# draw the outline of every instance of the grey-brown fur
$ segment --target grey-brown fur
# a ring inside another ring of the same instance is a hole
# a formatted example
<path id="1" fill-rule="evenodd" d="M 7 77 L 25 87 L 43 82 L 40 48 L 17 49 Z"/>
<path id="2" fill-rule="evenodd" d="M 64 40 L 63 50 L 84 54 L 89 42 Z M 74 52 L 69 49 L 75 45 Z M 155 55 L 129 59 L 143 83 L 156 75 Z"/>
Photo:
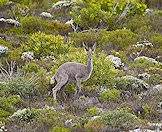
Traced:
<path id="1" fill-rule="evenodd" d="M 79 63 L 73 62 L 69 62 L 62 64 L 59 68 L 57 72 L 51 79 L 51 84 L 55 82 L 55 81 L 57 82 L 56 86 L 52 89 L 53 93 L 53 98 L 56 99 L 56 95 L 57 91 L 58 91 L 63 88 L 66 84 L 71 83 L 76 83 L 76 87 L 77 87 L 76 91 L 75 96 L 77 96 L 81 90 L 81 82 L 83 82 L 90 78 L 93 68 L 93 61 L 92 57 L 93 53 L 95 50 L 96 45 L 95 43 L 92 47 L 88 47 L 83 44 L 83 45 L 86 50 L 88 57 L 87 63 L 86 65 Z"/>

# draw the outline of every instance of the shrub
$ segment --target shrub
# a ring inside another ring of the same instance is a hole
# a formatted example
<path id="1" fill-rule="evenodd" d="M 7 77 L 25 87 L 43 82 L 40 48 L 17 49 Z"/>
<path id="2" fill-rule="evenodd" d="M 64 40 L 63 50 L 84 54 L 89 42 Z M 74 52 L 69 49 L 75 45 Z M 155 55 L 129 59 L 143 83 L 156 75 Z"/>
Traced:
<path id="1" fill-rule="evenodd" d="M 87 131 L 91 132 L 96 131 L 100 131 L 107 126 L 103 123 L 101 118 L 99 118 L 101 117 L 97 118 L 93 120 L 89 120 L 84 126 Z"/>
<path id="2" fill-rule="evenodd" d="M 11 113 L 7 111 L 5 111 L 0 108 L 0 121 L 3 121 L 4 120 L 11 115 Z"/>
<path id="3" fill-rule="evenodd" d="M 16 110 L 16 106 L 20 106 L 22 103 L 22 101 L 20 97 L 18 96 L 12 96 L 8 97 L 7 98 L 5 97 L 0 97 L 0 121 L 1 121 L 5 122 L 10 115 Z"/>
<path id="4" fill-rule="evenodd" d="M 132 45 L 136 43 L 137 41 L 137 35 L 131 31 L 127 29 L 117 29 L 119 30 L 111 31 L 104 31 L 104 30 L 100 32 L 98 43 L 104 46 L 105 45 L 112 45 L 112 47 L 114 47 L 116 49 L 121 49 L 123 50 L 127 48 L 127 47 Z"/>
<path id="5" fill-rule="evenodd" d="M 109 89 L 105 91 L 103 91 L 100 95 L 100 99 L 103 101 L 117 101 L 120 97 L 120 91 L 116 89 Z"/>
<path id="6" fill-rule="evenodd" d="M 150 39 L 152 43 L 153 43 L 156 48 L 158 48 L 162 49 L 162 35 L 157 33 L 155 34 L 153 34 Z"/>
<path id="7" fill-rule="evenodd" d="M 87 114 L 90 116 L 95 116 L 99 115 L 101 111 L 100 110 L 100 109 L 94 106 L 95 107 L 88 108 L 87 110 Z"/>
<path id="8" fill-rule="evenodd" d="M 59 34 L 64 35 L 73 30 L 71 29 L 70 25 L 62 23 L 58 21 L 53 21 L 55 20 L 51 21 L 42 19 L 38 17 L 30 16 L 26 17 L 24 17 L 20 20 L 22 24 L 22 28 L 25 32 L 25 33 L 29 34 L 30 33 L 34 33 L 40 31 L 42 32 L 54 34 L 58 34 L 59 32 Z"/>
<path id="9" fill-rule="evenodd" d="M 8 0 L 0 0 L 0 7 L 1 7 L 7 3 L 8 2 L 10 1 Z"/>
<path id="10" fill-rule="evenodd" d="M 12 119 L 10 120 L 13 120 L 19 123 L 24 122 L 28 122 L 26 123 L 30 122 L 35 118 L 36 114 L 34 113 L 35 112 L 29 109 L 23 108 L 25 109 L 19 110 L 18 110 L 14 113 L 13 114 L 10 118 Z"/>
<path id="11" fill-rule="evenodd" d="M 47 109 L 37 109 L 33 110 L 36 112 L 36 120 L 39 125 L 46 125 L 52 127 L 61 126 L 59 127 L 64 126 L 64 122 L 69 118 L 67 114 L 68 113 L 63 113 L 60 111 L 56 111 L 51 108 Z"/>
<path id="12" fill-rule="evenodd" d="M 32 33 L 40 31 L 43 27 L 43 24 L 41 19 L 36 17 L 28 16 L 30 17 L 23 17 L 20 21 L 22 25 L 22 27 L 26 34 L 27 33 Z"/>
<path id="13" fill-rule="evenodd" d="M 9 48 L 12 48 L 12 44 L 10 42 L 6 41 L 5 40 L 0 38 L 0 45 L 5 46 Z"/>
<path id="14" fill-rule="evenodd" d="M 68 128 L 62 127 L 56 127 L 52 128 L 53 129 L 49 132 L 70 132 L 72 131 Z"/>
<path id="15" fill-rule="evenodd" d="M 2 89 L 4 90 L 6 94 L 14 94 L 19 95 L 24 98 L 30 98 L 34 96 L 38 95 L 38 90 L 36 88 L 36 78 L 34 77 L 27 77 L 23 76 L 25 77 L 17 76 L 19 77 L 14 77 L 8 80 L 7 79 L 3 85 L 4 88 Z"/>
<path id="16" fill-rule="evenodd" d="M 131 91 L 129 92 L 139 93 L 143 91 L 148 89 L 149 87 L 149 85 L 142 80 L 132 76 L 122 76 L 124 77 L 117 78 L 115 83 L 115 87 L 118 89 L 125 91 Z"/>
<path id="17" fill-rule="evenodd" d="M 158 74 L 154 74 L 150 76 L 148 80 L 145 81 L 150 85 L 154 86 L 160 84 L 162 79 L 162 77 Z"/>
<path id="18" fill-rule="evenodd" d="M 141 124 L 141 120 L 139 119 L 134 115 L 123 110 L 116 110 L 112 111 L 109 111 L 104 113 L 101 118 L 102 120 L 108 127 L 113 128 L 118 128 L 122 129 L 123 128 L 125 130 L 132 129 L 140 126 Z"/>
<path id="19" fill-rule="evenodd" d="M 90 86 L 96 85 L 97 86 L 106 85 L 108 86 L 113 84 L 113 81 L 115 77 L 116 76 L 118 71 L 113 67 L 113 65 L 104 53 L 98 53 L 94 54 L 94 69 L 92 74 L 89 80 L 85 82 L 85 85 Z M 60 65 L 66 62 L 71 61 L 76 61 L 85 64 L 86 62 L 86 55 L 82 49 L 76 48 L 71 48 L 68 54 L 62 55 L 60 56 L 52 70 L 54 74 Z"/>
<path id="20" fill-rule="evenodd" d="M 99 48 L 105 49 L 105 47 L 110 46 L 115 49 L 123 49 L 123 50 L 127 48 L 127 47 L 132 45 L 136 43 L 137 41 L 137 35 L 131 31 L 127 29 L 119 29 L 114 31 L 98 30 L 98 31 L 91 29 L 93 30 L 88 30 L 87 32 L 83 32 L 75 33 L 71 34 L 71 40 L 75 43 L 73 44 L 77 45 L 77 46 L 82 44 L 82 42 L 92 43 L 97 42 Z"/>
<path id="21" fill-rule="evenodd" d="M 29 40 L 26 46 L 26 50 L 33 51 L 36 58 L 39 58 L 44 56 L 53 55 L 57 57 L 60 54 L 64 54 L 68 52 L 68 45 L 64 44 L 64 42 L 63 37 L 62 37 L 59 35 L 56 36 L 52 35 L 48 35 L 44 33 L 38 32 L 39 33 L 34 33 L 34 34 L 30 36 Z"/>
<path id="22" fill-rule="evenodd" d="M 11 112 L 15 111 L 15 106 L 20 105 L 22 102 L 21 98 L 19 96 L 15 95 L 8 97 L 7 98 L 3 97 L 0 98 L 0 108 L 4 110 L 13 113 Z"/>
<path id="23" fill-rule="evenodd" d="M 160 68 L 161 69 L 162 68 L 162 64 L 161 63 L 156 61 L 155 59 L 146 57 L 145 56 L 141 56 L 141 57 L 136 58 L 132 64 L 130 66 L 136 69 L 140 69 L 140 71 L 144 70 L 144 71 L 151 68 Z"/>
<path id="24" fill-rule="evenodd" d="M 99 38 L 98 33 L 97 31 L 96 33 L 96 31 L 92 29 L 93 30 L 89 30 L 86 32 L 75 32 L 70 34 L 70 36 L 73 43 L 74 41 L 74 45 L 77 46 L 75 47 L 82 46 L 82 43 L 85 42 L 89 43 L 93 43 L 97 41 L 98 41 L 98 36 Z"/>
<path id="25" fill-rule="evenodd" d="M 90 27 L 95 27 L 99 24 L 101 20 L 104 16 L 104 12 L 101 10 L 101 6 L 97 4 L 89 4 L 88 7 L 82 8 L 82 9 L 78 11 L 79 10 L 76 10 L 71 13 L 73 17 L 77 24 L 79 24 L 82 28 L 83 26 L 85 30 L 86 29 Z"/>
<path id="26" fill-rule="evenodd" d="M 129 2 L 129 5 L 131 5 L 131 8 L 128 9 L 128 13 L 123 16 L 123 13 L 128 4 L 126 1 L 120 1 L 118 5 L 115 0 L 112 1 L 108 0 L 100 0 L 102 1 L 93 0 L 87 1 L 87 0 L 83 2 L 80 7 L 76 8 L 75 7 L 73 11 L 72 9 L 72 16 L 77 24 L 81 25 L 84 29 L 87 29 L 91 27 L 99 27 L 110 25 L 110 27 L 113 27 L 115 22 L 116 25 L 118 23 L 116 23 L 119 18 L 123 18 L 122 19 L 126 17 L 135 15 L 136 14 L 143 14 L 146 8 L 146 7 L 144 4 L 140 3 L 137 1 L 133 1 Z"/>
<path id="27" fill-rule="evenodd" d="M 148 28 L 152 26 L 150 25 L 151 23 L 150 24 L 151 20 L 150 21 L 149 17 L 141 15 L 135 15 L 135 16 L 128 20 L 127 24 L 124 26 L 134 32 L 138 33 L 139 29 L 141 29 L 141 28 L 146 26 L 148 29 L 150 29 Z M 141 20 L 143 21 L 138 21 Z"/>
<path id="28" fill-rule="evenodd" d="M 22 71 L 25 71 L 27 73 L 33 73 L 31 72 L 37 73 L 39 71 L 40 67 L 34 62 L 28 62 L 30 63 L 26 63 L 25 67 L 24 65 L 22 69 L 24 70 Z"/>

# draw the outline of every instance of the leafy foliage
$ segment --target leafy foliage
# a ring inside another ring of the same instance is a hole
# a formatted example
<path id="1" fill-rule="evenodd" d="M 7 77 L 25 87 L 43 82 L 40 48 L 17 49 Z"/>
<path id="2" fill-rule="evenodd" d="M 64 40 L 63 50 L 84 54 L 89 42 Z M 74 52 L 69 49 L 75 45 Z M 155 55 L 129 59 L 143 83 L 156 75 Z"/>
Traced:
<path id="1" fill-rule="evenodd" d="M 64 41 L 62 36 L 58 35 L 57 36 L 53 35 L 49 35 L 44 33 L 38 32 L 39 33 L 34 33 L 34 34 L 30 36 L 29 40 L 26 46 L 26 50 L 33 51 L 35 56 L 37 57 L 35 58 L 41 58 L 39 57 L 53 55 L 57 57 L 60 54 L 64 54 L 68 52 L 68 45 L 64 44 Z"/>
<path id="2" fill-rule="evenodd" d="M 130 1 L 128 4 L 125 0 L 118 2 L 117 2 L 114 0 L 100 0 L 102 1 L 90 0 L 91 1 L 84 0 L 83 3 L 84 7 L 83 8 L 79 7 L 72 11 L 72 15 L 77 24 L 78 24 L 87 29 L 91 27 L 99 27 L 102 25 L 106 25 L 110 24 L 110 27 L 116 26 L 112 23 L 115 23 L 120 19 L 123 17 L 132 16 L 135 14 L 143 14 L 146 8 L 146 5 L 143 4 L 138 2 L 139 1 Z M 127 11 L 126 13 L 126 9 L 128 9 Z"/>
<path id="3" fill-rule="evenodd" d="M 109 111 L 105 113 L 102 115 L 102 119 L 104 123 L 112 128 L 124 128 L 125 130 L 133 128 L 135 128 L 135 127 L 140 125 L 141 123 L 140 119 L 139 119 L 134 115 L 123 110 L 116 110 L 112 111 Z"/>
<path id="4" fill-rule="evenodd" d="M 100 99 L 104 101 L 115 101 L 119 99 L 120 97 L 120 91 L 116 89 L 110 89 L 103 91 L 100 95 Z"/>
<path id="5" fill-rule="evenodd" d="M 148 89 L 149 87 L 149 85 L 142 80 L 132 76 L 122 76 L 124 77 L 117 78 L 116 81 L 115 86 L 116 88 L 121 90 L 135 92 L 135 93 L 139 93 Z"/>

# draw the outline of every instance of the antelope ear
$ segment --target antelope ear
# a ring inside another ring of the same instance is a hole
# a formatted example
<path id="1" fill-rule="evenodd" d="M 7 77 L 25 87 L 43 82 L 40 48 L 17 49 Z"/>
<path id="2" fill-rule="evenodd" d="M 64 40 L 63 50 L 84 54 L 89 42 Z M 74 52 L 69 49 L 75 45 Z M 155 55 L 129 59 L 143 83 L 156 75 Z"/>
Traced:
<path id="1" fill-rule="evenodd" d="M 85 44 L 85 42 L 83 42 L 83 46 L 88 52 L 88 48 Z"/>
<path id="2" fill-rule="evenodd" d="M 92 47 L 92 50 L 95 51 L 97 43 L 96 45 L 96 41 Z"/>

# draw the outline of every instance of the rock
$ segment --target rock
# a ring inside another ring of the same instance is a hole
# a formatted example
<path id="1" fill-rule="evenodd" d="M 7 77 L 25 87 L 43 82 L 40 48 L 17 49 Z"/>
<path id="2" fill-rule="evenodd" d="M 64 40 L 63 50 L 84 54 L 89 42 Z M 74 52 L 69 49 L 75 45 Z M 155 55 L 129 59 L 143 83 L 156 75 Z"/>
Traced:
<path id="1" fill-rule="evenodd" d="M 0 128 L 0 132 L 7 132 L 8 130 L 4 127 L 6 126 L 1 126 Z"/>
<path id="2" fill-rule="evenodd" d="M 29 61 L 34 59 L 34 53 L 32 52 L 25 52 L 23 53 L 22 54 L 21 59 L 23 59 L 25 61 Z"/>
<path id="3" fill-rule="evenodd" d="M 121 59 L 118 57 L 113 56 L 115 55 L 109 55 L 108 57 L 112 62 L 116 68 L 119 68 L 124 66 L 124 63 L 122 63 Z"/>
<path id="4" fill-rule="evenodd" d="M 74 3 L 72 1 L 68 0 L 61 0 L 63 1 L 59 1 L 52 6 L 53 9 L 56 9 L 64 7 L 68 7 L 72 5 Z"/>
<path id="5" fill-rule="evenodd" d="M 0 18 L 0 27 L 2 28 L 15 27 L 19 27 L 21 25 L 18 21 L 11 19 Z"/>
<path id="6" fill-rule="evenodd" d="M 65 126 L 69 127 L 73 127 L 77 125 L 78 124 L 74 123 L 72 119 L 68 119 L 70 120 L 65 121 Z"/>
<path id="7" fill-rule="evenodd" d="M 145 14 L 150 16 L 153 15 L 154 15 L 154 11 L 151 9 L 147 8 L 145 11 Z"/>
<path id="8" fill-rule="evenodd" d="M 39 15 L 43 18 L 53 18 L 53 17 L 50 13 L 46 12 L 43 12 Z"/>
<path id="9" fill-rule="evenodd" d="M 132 46 L 139 48 L 137 47 L 141 48 L 148 47 L 153 47 L 153 44 L 147 40 L 142 41 L 138 42 L 137 41 L 136 45 L 134 45 Z"/>
<path id="10" fill-rule="evenodd" d="M 154 59 L 157 61 L 161 63 L 162 63 L 162 56 L 158 56 Z"/>
<path id="11" fill-rule="evenodd" d="M 8 49 L 8 47 L 2 46 L 0 44 L 0 56 L 7 53 Z"/>
<path id="12" fill-rule="evenodd" d="M 141 73 L 143 74 L 140 74 L 139 73 L 138 78 L 144 80 L 148 80 L 149 79 L 151 75 L 147 73 Z"/>
<path id="13" fill-rule="evenodd" d="M 75 2 L 70 0 L 61 0 L 63 1 L 59 1 L 53 5 L 51 9 L 47 10 L 52 13 L 55 12 L 59 11 L 63 9 L 67 9 L 71 7 Z"/>
<path id="14" fill-rule="evenodd" d="M 101 116 L 94 116 L 90 118 L 90 121 L 93 121 L 99 118 L 101 118 Z"/>
<path id="15" fill-rule="evenodd" d="M 72 28 L 74 32 L 76 32 L 78 28 L 78 26 L 74 21 L 73 19 L 72 19 L 68 21 L 64 24 L 71 26 L 71 28 Z"/>

